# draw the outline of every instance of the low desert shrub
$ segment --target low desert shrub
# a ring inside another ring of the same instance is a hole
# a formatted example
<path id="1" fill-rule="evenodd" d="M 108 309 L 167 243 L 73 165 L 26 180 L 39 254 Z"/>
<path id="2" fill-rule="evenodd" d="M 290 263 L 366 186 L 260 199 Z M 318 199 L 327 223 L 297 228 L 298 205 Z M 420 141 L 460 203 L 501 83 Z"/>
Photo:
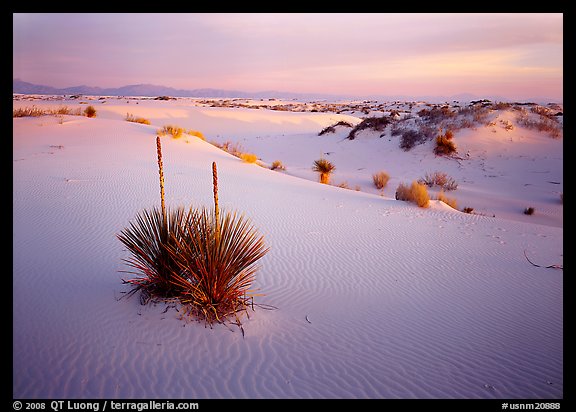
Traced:
<path id="1" fill-rule="evenodd" d="M 464 207 L 462 210 L 462 212 L 469 214 L 472 214 L 474 210 L 474 208 L 470 207 Z"/>
<path id="2" fill-rule="evenodd" d="M 433 152 L 437 155 L 449 155 L 456 152 L 456 146 L 452 140 L 453 135 L 451 131 L 449 130 L 442 134 L 438 135 L 436 139 L 436 145 Z"/>
<path id="3" fill-rule="evenodd" d="M 275 160 L 272 164 L 270 168 L 272 170 L 286 170 L 286 169 L 282 162 L 278 160 Z"/>
<path id="4" fill-rule="evenodd" d="M 396 191 L 396 196 L 395 194 L 397 200 L 409 201 L 415 203 L 420 207 L 428 207 L 430 198 L 426 186 L 414 180 L 410 186 L 405 185 L 404 183 L 400 183 Z"/>
<path id="5" fill-rule="evenodd" d="M 418 182 L 426 185 L 429 187 L 438 186 L 445 190 L 456 190 L 458 186 L 457 182 L 445 172 L 436 171 L 432 173 L 426 173 L 425 176 L 419 179 Z"/>
<path id="6" fill-rule="evenodd" d="M 148 125 L 152 124 L 151 123 L 148 119 L 142 117 L 138 117 L 133 115 L 129 113 L 127 113 L 125 120 L 131 122 Z"/>
<path id="7" fill-rule="evenodd" d="M 520 114 L 517 119 L 517 123 L 525 127 L 530 129 L 534 129 L 549 134 L 553 138 L 558 139 L 562 137 L 563 133 L 563 129 L 562 125 L 558 121 L 553 118 L 548 117 L 544 116 L 540 116 L 536 119 L 524 114 Z"/>
<path id="8" fill-rule="evenodd" d="M 376 187 L 376 188 L 381 190 L 384 189 L 388 182 L 390 178 L 390 176 L 384 171 L 380 171 L 372 175 L 373 182 Z"/>
<path id="9" fill-rule="evenodd" d="M 320 131 L 318 135 L 321 136 L 327 133 L 333 133 L 337 130 L 335 129 L 337 126 L 352 127 L 352 126 L 353 125 L 346 121 L 340 121 L 332 125 L 326 127 Z"/>
<path id="10" fill-rule="evenodd" d="M 425 134 L 418 130 L 406 129 L 401 131 L 400 146 L 403 150 L 407 151 L 411 149 L 416 145 L 422 143 L 427 139 Z"/>
<path id="11" fill-rule="evenodd" d="M 366 129 L 370 129 L 376 131 L 383 131 L 386 127 L 386 126 L 392 122 L 392 120 L 389 116 L 385 115 L 380 117 L 370 117 L 363 120 L 359 123 L 352 129 L 347 137 L 350 140 L 354 140 L 356 136 L 356 133 L 362 130 Z"/>
<path id="12" fill-rule="evenodd" d="M 336 169 L 334 165 L 329 161 L 323 158 L 314 161 L 313 170 L 319 174 L 320 183 L 329 184 L 331 175 L 334 171 Z"/>
<path id="13" fill-rule="evenodd" d="M 535 211 L 534 207 L 529 207 L 524 210 L 524 214 L 529 215 L 533 215 Z"/>
<path id="14" fill-rule="evenodd" d="M 258 156 L 254 154 L 250 153 L 241 153 L 239 157 L 245 162 L 248 163 L 256 163 L 257 159 L 258 161 Z"/>
<path id="15" fill-rule="evenodd" d="M 93 105 L 90 105 L 85 108 L 84 113 L 87 117 L 91 118 L 96 117 L 97 112 Z"/>

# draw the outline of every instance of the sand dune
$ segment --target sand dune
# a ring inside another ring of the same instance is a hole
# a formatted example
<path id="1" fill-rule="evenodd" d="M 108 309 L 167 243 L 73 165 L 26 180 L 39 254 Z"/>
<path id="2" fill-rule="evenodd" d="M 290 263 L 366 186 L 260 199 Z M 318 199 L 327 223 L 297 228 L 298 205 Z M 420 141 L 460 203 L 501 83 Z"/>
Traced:
<path id="1" fill-rule="evenodd" d="M 347 131 L 317 137 L 318 131 L 341 118 L 361 120 L 352 114 L 275 112 L 262 109 L 209 108 L 178 101 L 117 101 L 97 105 L 97 118 L 76 116 L 13 119 L 13 397 L 18 398 L 490 398 L 563 398 L 563 271 L 543 266 L 563 264 L 562 206 L 554 192 L 562 192 L 562 174 L 562 143 L 531 131 L 516 130 L 503 142 L 503 131 L 466 130 L 455 137 L 462 153 L 471 152 L 470 160 L 460 162 L 434 158 L 427 143 L 404 153 L 394 143 L 368 133 L 353 141 L 343 140 Z M 216 325 L 212 330 L 200 323 L 182 321 L 174 307 L 140 305 L 137 297 L 119 299 L 127 289 L 121 282 L 127 254 L 116 236 L 140 210 L 160 205 L 155 146 L 156 130 L 169 122 L 202 131 L 208 140 L 222 141 L 234 138 L 268 164 L 279 158 L 288 168 L 282 173 L 246 163 L 198 138 L 162 139 L 168 205 L 211 205 L 211 162 L 218 162 L 222 208 L 245 212 L 264 236 L 271 250 L 264 258 L 255 285 L 264 295 L 256 301 L 277 308 L 272 311 L 257 307 L 244 324 L 245 337 L 233 326 Z M 398 181 L 409 181 L 439 168 L 461 182 L 453 196 L 485 214 L 465 214 L 435 200 L 427 210 L 393 198 Z M 333 179 L 362 187 L 359 191 L 318 184 L 311 163 L 326 151 L 338 167 Z M 371 185 L 371 172 L 387 168 L 392 178 L 382 197 Z M 151 119 L 151 126 L 124 121 L 127 112 Z M 538 212 L 530 217 L 515 209 L 533 205 Z M 32 104 L 14 100 L 14 107 Z M 542 267 L 530 265 L 524 254 Z M 58 103 L 35 100 L 37 105 Z"/>

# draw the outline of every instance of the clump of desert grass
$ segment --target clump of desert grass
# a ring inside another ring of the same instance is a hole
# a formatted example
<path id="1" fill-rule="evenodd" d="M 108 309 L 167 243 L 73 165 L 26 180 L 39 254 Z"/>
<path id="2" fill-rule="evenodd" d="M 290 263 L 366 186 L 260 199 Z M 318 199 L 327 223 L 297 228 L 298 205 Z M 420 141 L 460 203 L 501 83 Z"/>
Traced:
<path id="1" fill-rule="evenodd" d="M 437 194 L 437 200 L 441 201 L 454 209 L 458 210 L 457 205 L 457 201 L 455 198 L 451 198 L 446 196 L 443 189 Z"/>
<path id="2" fill-rule="evenodd" d="M 142 124 L 149 125 L 151 124 L 150 120 L 147 119 L 142 117 L 138 117 L 133 115 L 129 113 L 128 112 L 124 120 L 131 122 Z"/>
<path id="3" fill-rule="evenodd" d="M 249 317 L 248 309 L 254 309 L 254 297 L 258 295 L 252 286 L 259 267 L 258 262 L 268 251 L 263 237 L 245 215 L 234 211 L 221 213 L 218 198 L 218 179 L 216 162 L 212 163 L 214 206 L 213 210 L 206 207 L 196 208 L 190 207 L 187 211 L 182 207 L 172 209 L 165 206 L 164 197 L 164 181 L 160 140 L 158 135 L 157 140 L 158 163 L 160 179 L 161 207 L 140 212 L 133 223 L 119 234 L 118 238 L 132 254 L 131 258 L 125 260 L 138 277 L 123 281 L 132 286 L 129 295 L 139 292 L 143 304 L 153 301 L 177 302 L 183 307 L 182 316 L 204 322 L 211 327 L 213 323 L 236 324 L 244 334 L 240 318 L 244 313 Z"/>
<path id="4" fill-rule="evenodd" d="M 430 197 L 428 193 L 426 185 L 422 184 L 415 180 L 410 184 L 412 185 L 407 185 L 403 183 L 400 183 L 396 191 L 395 197 L 397 200 L 408 201 L 412 202 L 416 204 L 420 207 L 427 208 L 429 205 Z"/>
<path id="5" fill-rule="evenodd" d="M 336 168 L 335 165 L 326 159 L 322 158 L 314 161 L 313 171 L 319 173 L 319 177 L 320 183 L 325 184 L 330 184 L 330 179 L 332 174 Z"/>
<path id="6" fill-rule="evenodd" d="M 196 130 L 190 129 L 186 132 L 189 135 L 197 137 L 204 141 L 206 140 L 205 137 L 202 132 Z"/>
<path id="7" fill-rule="evenodd" d="M 220 149 L 234 156 L 239 158 L 242 153 L 244 153 L 242 147 L 239 143 L 235 143 L 230 141 L 225 141 L 224 143 L 212 142 L 210 142 L 211 144 Z"/>
<path id="8" fill-rule="evenodd" d="M 184 133 L 184 129 L 178 126 L 172 125 L 164 125 L 161 129 L 157 130 L 157 134 L 160 136 L 172 135 L 171 136 L 176 139 L 182 137 L 183 133 Z"/>
<path id="9" fill-rule="evenodd" d="M 279 160 L 275 160 L 270 167 L 271 170 L 286 170 L 286 168 L 283 163 Z"/>
<path id="10" fill-rule="evenodd" d="M 57 108 L 40 108 L 34 105 L 32 106 L 24 107 L 13 109 L 13 118 L 24 117 L 37 117 L 49 115 L 69 115 L 82 116 L 81 108 L 72 109 L 67 106 L 60 106 Z"/>
<path id="11" fill-rule="evenodd" d="M 243 160 L 244 162 L 254 164 L 252 163 L 256 163 L 258 159 L 258 156 L 252 153 L 241 153 L 239 156 L 239 158 Z"/>
<path id="12" fill-rule="evenodd" d="M 379 172 L 373 174 L 372 176 L 373 182 L 377 189 L 382 190 L 385 188 L 390 178 L 389 174 L 387 172 L 383 171 L 379 171 Z"/>

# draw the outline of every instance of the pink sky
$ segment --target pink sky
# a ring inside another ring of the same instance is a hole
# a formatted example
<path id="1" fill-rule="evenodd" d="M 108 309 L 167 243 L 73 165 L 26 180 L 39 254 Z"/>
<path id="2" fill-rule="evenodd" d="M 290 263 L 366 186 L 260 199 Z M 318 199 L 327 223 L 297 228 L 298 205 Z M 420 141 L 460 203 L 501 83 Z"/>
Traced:
<path id="1" fill-rule="evenodd" d="M 395 95 L 418 96 L 470 93 L 481 96 L 497 95 L 511 99 L 544 97 L 559 101 L 563 100 L 563 15 L 559 13 L 475 14 L 439 13 L 409 14 L 381 13 L 359 14 L 295 14 L 291 13 L 269 14 L 65 14 L 13 14 L 13 77 L 33 83 L 57 87 L 84 85 L 106 87 L 145 83 L 185 89 L 208 88 L 248 91 L 276 90 L 293 92 L 359 95 Z"/>

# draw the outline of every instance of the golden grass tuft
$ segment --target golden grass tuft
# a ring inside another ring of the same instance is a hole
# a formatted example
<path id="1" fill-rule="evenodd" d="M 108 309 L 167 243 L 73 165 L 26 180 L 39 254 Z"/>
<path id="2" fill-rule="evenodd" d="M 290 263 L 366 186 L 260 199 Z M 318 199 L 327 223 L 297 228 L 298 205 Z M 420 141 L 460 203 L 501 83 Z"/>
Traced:
<path id="1" fill-rule="evenodd" d="M 421 207 L 425 208 L 429 206 L 429 202 L 430 198 L 427 189 L 426 185 L 413 181 L 410 186 L 405 185 L 404 183 L 400 183 L 396 191 L 396 199 L 398 200 L 409 201 L 414 203 Z"/>
<path id="2" fill-rule="evenodd" d="M 254 154 L 250 153 L 242 153 L 239 156 L 244 162 L 249 163 L 256 163 L 257 159 L 258 161 L 258 156 Z"/>
<path id="3" fill-rule="evenodd" d="M 142 117 L 138 117 L 133 115 L 129 113 L 128 112 L 124 120 L 131 122 L 148 125 L 152 124 L 151 123 L 148 119 Z"/>
<path id="4" fill-rule="evenodd" d="M 82 115 L 81 108 L 72 109 L 67 106 L 60 106 L 57 108 L 47 108 L 41 109 L 34 105 L 30 107 L 24 107 L 13 109 L 13 117 L 38 117 L 48 115 L 73 115 L 78 116 Z"/>
<path id="5" fill-rule="evenodd" d="M 161 136 L 172 135 L 173 138 L 180 138 L 184 132 L 184 129 L 180 127 L 172 125 L 164 125 L 161 129 L 157 130 L 157 134 Z"/>
<path id="6" fill-rule="evenodd" d="M 286 170 L 286 168 L 281 161 L 277 160 L 275 160 L 270 167 L 271 170 Z"/>
<path id="7" fill-rule="evenodd" d="M 443 190 L 442 190 L 438 193 L 437 198 L 437 200 L 439 200 L 443 202 L 454 209 L 458 210 L 457 204 L 457 200 L 454 198 L 448 198 L 445 194 Z"/>
<path id="8" fill-rule="evenodd" d="M 206 140 L 204 136 L 200 131 L 196 131 L 196 130 L 191 129 L 186 132 L 186 133 L 192 136 L 198 137 L 199 138 L 204 141 Z"/>
<path id="9" fill-rule="evenodd" d="M 384 189 L 388 182 L 390 178 L 390 176 L 385 171 L 381 171 L 372 175 L 374 186 L 375 184 L 376 188 L 381 190 Z"/>

